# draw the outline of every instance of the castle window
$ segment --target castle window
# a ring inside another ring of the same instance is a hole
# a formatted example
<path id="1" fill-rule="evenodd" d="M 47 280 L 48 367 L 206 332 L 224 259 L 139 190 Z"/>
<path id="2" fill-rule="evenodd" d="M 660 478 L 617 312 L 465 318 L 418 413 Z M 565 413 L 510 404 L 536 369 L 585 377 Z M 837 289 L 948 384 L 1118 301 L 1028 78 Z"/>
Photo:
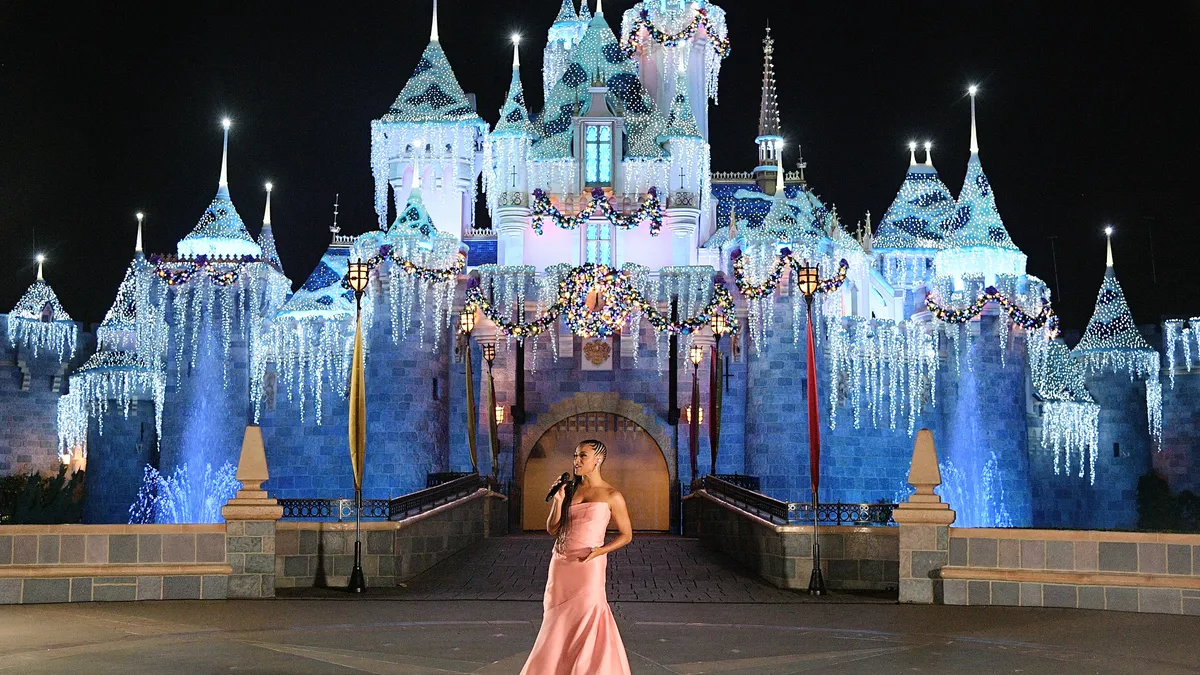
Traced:
<path id="1" fill-rule="evenodd" d="M 585 181 L 586 187 L 608 187 L 612 185 L 612 127 L 608 125 L 586 125 L 585 130 L 584 159 Z"/>
<path id="2" fill-rule="evenodd" d="M 612 227 L 608 220 L 602 221 L 592 221 L 587 224 L 586 231 L 587 238 L 586 247 L 586 262 L 598 264 L 612 264 L 611 255 L 611 233 Z"/>

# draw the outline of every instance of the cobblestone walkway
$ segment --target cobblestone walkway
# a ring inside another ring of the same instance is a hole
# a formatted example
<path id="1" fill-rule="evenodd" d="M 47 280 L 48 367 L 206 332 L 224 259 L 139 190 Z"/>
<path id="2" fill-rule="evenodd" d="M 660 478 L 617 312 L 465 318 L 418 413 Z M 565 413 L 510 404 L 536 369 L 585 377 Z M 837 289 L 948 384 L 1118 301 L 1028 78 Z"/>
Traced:
<path id="1" fill-rule="evenodd" d="M 696 540 L 667 535 L 637 534 L 631 544 L 609 556 L 608 595 L 610 602 L 784 603 L 809 602 L 807 594 L 778 589 L 747 572 L 719 553 L 711 551 Z M 411 580 L 401 589 L 371 589 L 371 595 L 379 594 L 391 599 L 424 600 L 542 600 L 552 542 L 548 535 L 520 534 L 486 540 L 467 549 Z M 327 593 L 317 589 L 299 589 L 285 593 L 311 597 Z M 870 597 L 833 595 L 822 599 L 864 601 Z"/>

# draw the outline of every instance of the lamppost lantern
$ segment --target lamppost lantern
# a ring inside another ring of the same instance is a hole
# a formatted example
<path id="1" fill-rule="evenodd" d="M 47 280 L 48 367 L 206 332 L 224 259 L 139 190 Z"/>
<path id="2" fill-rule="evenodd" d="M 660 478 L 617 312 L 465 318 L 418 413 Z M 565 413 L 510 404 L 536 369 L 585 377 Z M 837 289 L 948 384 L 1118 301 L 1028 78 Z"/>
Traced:
<path id="1" fill-rule="evenodd" d="M 368 286 L 370 270 L 369 266 L 366 262 L 358 261 L 349 263 L 349 284 L 357 295 L 361 295 Z"/>
<path id="2" fill-rule="evenodd" d="M 799 268 L 797 276 L 797 285 L 802 294 L 809 300 L 816 292 L 819 285 L 819 270 L 818 266 L 812 265 L 804 265 Z"/>
<path id="3" fill-rule="evenodd" d="M 483 357 L 488 364 L 490 369 L 496 355 L 496 348 L 494 343 L 485 343 L 482 347 L 482 351 Z"/>
<path id="4" fill-rule="evenodd" d="M 475 310 L 468 308 L 464 308 L 460 314 L 459 319 L 459 332 L 463 334 L 470 334 L 473 330 L 475 326 Z"/>
<path id="5" fill-rule="evenodd" d="M 714 313 L 710 320 L 710 327 L 718 340 L 723 336 L 729 332 L 729 326 L 725 315 L 721 313 Z"/>
<path id="6" fill-rule="evenodd" d="M 689 349 L 689 358 L 694 367 L 698 367 L 703 358 L 703 348 L 697 344 L 693 344 Z"/>

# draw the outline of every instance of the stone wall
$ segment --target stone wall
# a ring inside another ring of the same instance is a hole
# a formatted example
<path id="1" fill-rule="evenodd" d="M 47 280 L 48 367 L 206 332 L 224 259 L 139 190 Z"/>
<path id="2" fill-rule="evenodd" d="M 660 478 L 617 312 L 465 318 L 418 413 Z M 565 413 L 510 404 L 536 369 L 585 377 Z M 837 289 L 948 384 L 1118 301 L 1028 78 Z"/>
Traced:
<path id="1" fill-rule="evenodd" d="M 945 604 L 1036 606 L 1200 615 L 1200 535 L 1042 530 L 950 529 L 949 564 L 941 569 Z"/>
<path id="2" fill-rule="evenodd" d="M 401 521 L 393 522 L 368 521 L 362 523 L 363 558 L 362 563 L 368 586 L 387 587 L 405 581 L 468 546 L 487 537 L 505 535 L 507 524 L 507 501 L 501 496 L 486 490 L 481 490 L 471 496 Z M 355 523 L 304 522 L 280 521 L 276 531 L 275 583 L 277 587 L 345 587 L 353 567 Z"/>
<path id="3" fill-rule="evenodd" d="M 1172 491 L 1176 493 L 1189 490 L 1200 495 L 1200 367 L 1193 365 L 1192 372 L 1188 373 L 1183 363 L 1177 363 L 1174 388 L 1172 388 L 1169 373 L 1164 373 L 1162 377 L 1163 397 L 1163 439 L 1161 450 L 1152 455 L 1153 465 L 1157 472 L 1168 481 Z M 1182 357 L 1177 354 L 1177 361 L 1183 361 Z"/>
<path id="4" fill-rule="evenodd" d="M 812 568 L 812 526 L 786 526 L 776 525 L 741 510 L 704 491 L 699 491 L 686 498 L 685 514 L 689 534 L 696 536 L 709 547 L 721 551 L 777 587 L 795 589 L 807 589 Z M 898 528 L 830 526 L 820 528 L 819 537 L 823 575 L 828 588 L 844 590 L 893 590 L 897 588 L 899 567 Z"/>
<path id="5" fill-rule="evenodd" d="M 89 449 L 86 468 L 86 492 L 83 521 L 90 524 L 127 523 L 130 517 L 129 508 L 135 501 L 143 480 L 145 466 L 159 466 L 154 402 L 139 400 L 127 418 L 116 406 L 110 408 L 103 421 L 104 435 L 100 435 L 100 425 L 94 422 L 89 425 L 88 445 Z"/>
<path id="6" fill-rule="evenodd" d="M 11 525 L 0 530 L 0 604 L 185 599 L 226 599 L 230 569 L 226 562 L 225 525 Z"/>
<path id="7" fill-rule="evenodd" d="M 57 401 L 67 390 L 66 374 L 83 363 L 92 351 L 94 341 L 90 334 L 81 334 L 74 359 L 66 364 L 60 363 L 56 355 L 42 351 L 36 359 L 25 349 L 16 350 L 8 340 L 6 315 L 0 314 L 0 476 L 40 471 L 44 474 L 56 472 L 58 466 Z"/>

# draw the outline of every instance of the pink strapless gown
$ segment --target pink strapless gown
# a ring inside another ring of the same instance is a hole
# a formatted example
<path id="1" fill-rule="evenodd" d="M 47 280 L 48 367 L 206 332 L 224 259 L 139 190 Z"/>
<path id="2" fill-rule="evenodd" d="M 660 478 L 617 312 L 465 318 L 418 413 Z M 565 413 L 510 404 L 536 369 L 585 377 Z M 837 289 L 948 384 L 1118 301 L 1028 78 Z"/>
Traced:
<path id="1" fill-rule="evenodd" d="M 520 675 L 630 675 L 630 669 L 625 649 L 606 598 L 607 555 L 601 555 L 586 563 L 579 562 L 593 547 L 603 545 L 606 528 L 610 518 L 610 508 L 605 502 L 589 502 L 571 506 L 571 529 L 565 543 L 566 556 L 552 551 L 544 602 L 543 621 L 533 649 Z"/>

